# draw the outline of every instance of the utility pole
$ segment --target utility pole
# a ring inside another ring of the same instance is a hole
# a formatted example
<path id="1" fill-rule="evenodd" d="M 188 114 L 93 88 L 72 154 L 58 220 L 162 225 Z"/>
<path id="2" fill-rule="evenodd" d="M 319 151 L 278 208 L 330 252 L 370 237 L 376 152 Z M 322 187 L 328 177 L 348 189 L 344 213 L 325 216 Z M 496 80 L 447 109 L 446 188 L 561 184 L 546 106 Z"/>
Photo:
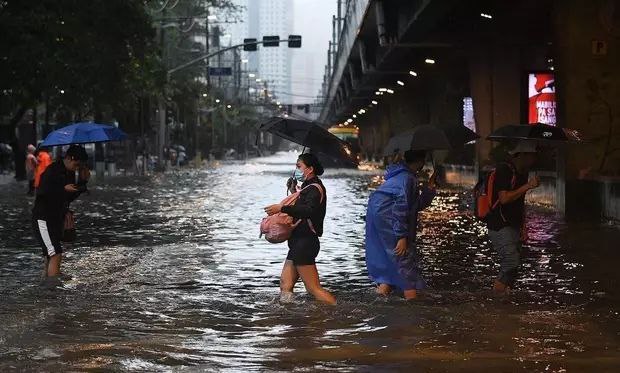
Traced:
<path id="1" fill-rule="evenodd" d="M 205 22 L 205 54 L 208 55 L 209 54 L 210 40 L 209 11 L 208 0 L 205 0 L 205 11 L 206 15 Z M 210 66 L 209 59 L 206 59 L 206 76 L 208 96 L 208 100 L 209 102 L 213 100 L 211 87 L 210 72 Z M 215 146 L 215 113 L 211 112 L 207 114 L 210 119 L 212 132 L 211 133 L 211 152 Z"/>
<path id="2" fill-rule="evenodd" d="M 163 151 L 165 143 L 166 127 L 166 123 L 165 92 L 165 86 L 163 91 L 158 99 L 158 108 L 159 120 L 158 139 L 157 143 L 158 153 L 158 165 L 162 170 L 165 166 L 164 157 L 164 153 Z M 160 27 L 158 28 L 160 41 L 161 52 L 162 56 L 162 60 L 166 69 L 167 69 L 166 54 L 164 42 L 165 38 L 165 32 L 163 26 L 163 20 L 165 17 L 165 8 L 162 13 L 162 21 L 160 21 Z"/>
<path id="3" fill-rule="evenodd" d="M 205 0 L 205 5 L 204 3 L 205 9 L 205 55 L 209 55 L 209 47 L 210 43 L 209 38 L 210 38 L 209 25 L 209 13 L 208 0 Z M 205 76 L 207 84 L 207 90 L 210 95 L 210 82 L 209 65 L 209 61 L 210 60 L 206 59 L 205 70 Z"/>
<path id="4" fill-rule="evenodd" d="M 337 9 L 337 37 L 338 37 L 337 41 L 340 42 L 342 26 L 342 20 L 343 22 L 342 13 L 342 0 L 338 0 Z"/>

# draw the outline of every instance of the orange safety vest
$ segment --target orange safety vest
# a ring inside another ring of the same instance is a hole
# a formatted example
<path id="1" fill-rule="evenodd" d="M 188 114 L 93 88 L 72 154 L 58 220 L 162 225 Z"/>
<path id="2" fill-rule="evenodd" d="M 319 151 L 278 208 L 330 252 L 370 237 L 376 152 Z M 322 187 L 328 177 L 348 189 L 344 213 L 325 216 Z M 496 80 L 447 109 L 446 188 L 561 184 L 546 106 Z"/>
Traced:
<path id="1" fill-rule="evenodd" d="M 43 151 L 40 151 L 37 158 L 38 162 L 35 172 L 34 187 L 38 188 L 40 181 L 41 176 L 42 174 L 45 170 L 52 162 L 51 156 L 50 156 L 48 152 L 41 150 Z"/>

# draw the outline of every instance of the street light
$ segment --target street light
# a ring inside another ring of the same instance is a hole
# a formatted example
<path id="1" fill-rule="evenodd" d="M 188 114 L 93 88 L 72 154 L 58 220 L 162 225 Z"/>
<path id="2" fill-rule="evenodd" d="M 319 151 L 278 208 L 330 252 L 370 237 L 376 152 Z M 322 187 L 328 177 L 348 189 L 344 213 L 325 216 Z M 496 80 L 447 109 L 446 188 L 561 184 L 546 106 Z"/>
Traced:
<path id="1" fill-rule="evenodd" d="M 418 75 L 415 71 L 411 70 L 410 69 L 409 74 L 415 77 L 419 76 Z"/>

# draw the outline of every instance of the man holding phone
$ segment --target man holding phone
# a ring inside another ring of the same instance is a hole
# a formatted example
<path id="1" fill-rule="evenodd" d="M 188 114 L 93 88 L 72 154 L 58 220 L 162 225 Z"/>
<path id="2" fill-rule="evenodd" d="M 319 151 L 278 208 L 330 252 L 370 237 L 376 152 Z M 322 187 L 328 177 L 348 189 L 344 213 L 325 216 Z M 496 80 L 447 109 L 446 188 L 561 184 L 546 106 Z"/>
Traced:
<path id="1" fill-rule="evenodd" d="M 43 172 L 37 192 L 33 212 L 33 228 L 45 259 L 43 277 L 57 277 L 60 273 L 60 266 L 63 252 L 61 244 L 66 214 L 69 210 L 69 204 L 85 190 L 85 184 L 88 180 L 90 174 L 85 166 L 88 157 L 84 148 L 77 145 L 71 145 L 66 152 L 64 158 L 54 162 Z M 78 176 L 76 181 L 76 171 Z"/>

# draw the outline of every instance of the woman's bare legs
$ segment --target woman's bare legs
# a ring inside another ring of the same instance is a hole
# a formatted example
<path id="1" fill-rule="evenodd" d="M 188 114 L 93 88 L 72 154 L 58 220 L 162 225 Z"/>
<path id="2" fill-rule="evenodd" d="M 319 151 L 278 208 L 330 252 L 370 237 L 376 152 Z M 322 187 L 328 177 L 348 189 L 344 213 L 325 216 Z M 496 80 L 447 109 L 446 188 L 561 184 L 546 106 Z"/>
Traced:
<path id="1" fill-rule="evenodd" d="M 294 286 L 299 279 L 299 275 L 292 261 L 290 260 L 285 260 L 280 279 L 280 291 L 281 289 L 280 298 L 283 302 L 290 301 L 292 298 Z"/>
<path id="2" fill-rule="evenodd" d="M 297 272 L 303 281 L 307 291 L 313 295 L 317 300 L 331 305 L 335 305 L 336 301 L 335 297 L 321 286 L 316 265 L 304 265 L 296 266 Z"/>

